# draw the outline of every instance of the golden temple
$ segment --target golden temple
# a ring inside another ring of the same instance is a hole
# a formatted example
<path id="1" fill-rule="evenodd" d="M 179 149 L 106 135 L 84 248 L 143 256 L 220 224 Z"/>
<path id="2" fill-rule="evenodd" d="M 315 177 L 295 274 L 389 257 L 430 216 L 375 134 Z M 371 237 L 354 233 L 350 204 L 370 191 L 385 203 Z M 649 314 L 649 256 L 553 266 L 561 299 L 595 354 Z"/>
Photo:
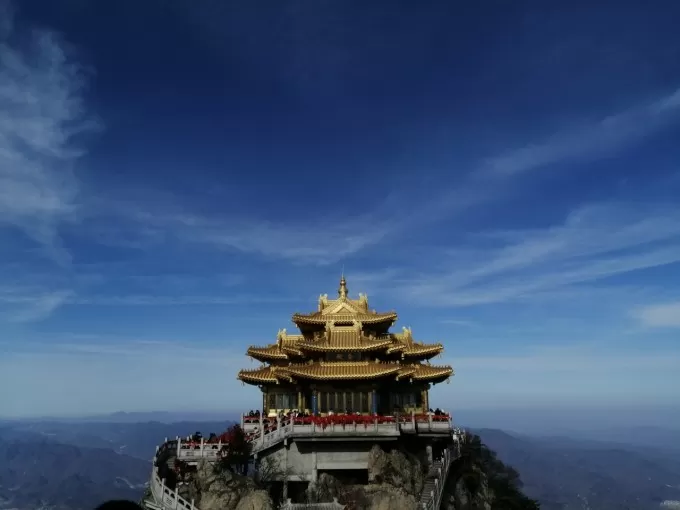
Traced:
<path id="1" fill-rule="evenodd" d="M 443 352 L 442 343 L 426 344 L 414 341 L 410 327 L 399 333 L 392 333 L 388 330 L 397 320 L 396 312 L 379 313 L 369 309 L 368 298 L 362 293 L 357 300 L 350 298 L 344 275 L 340 281 L 337 299 L 328 299 L 327 295 L 320 295 L 317 311 L 309 314 L 293 313 L 292 320 L 299 330 L 299 334 L 289 335 L 284 328 L 278 332 L 276 343 L 261 347 L 250 346 L 246 354 L 264 363 L 259 369 L 239 371 L 238 377 L 242 382 L 259 386 L 263 393 L 263 410 L 266 416 L 296 409 L 316 415 L 335 413 L 392 414 L 399 412 L 426 412 L 429 407 L 428 392 L 432 385 L 449 379 L 454 374 L 451 366 L 433 366 L 428 360 Z"/>

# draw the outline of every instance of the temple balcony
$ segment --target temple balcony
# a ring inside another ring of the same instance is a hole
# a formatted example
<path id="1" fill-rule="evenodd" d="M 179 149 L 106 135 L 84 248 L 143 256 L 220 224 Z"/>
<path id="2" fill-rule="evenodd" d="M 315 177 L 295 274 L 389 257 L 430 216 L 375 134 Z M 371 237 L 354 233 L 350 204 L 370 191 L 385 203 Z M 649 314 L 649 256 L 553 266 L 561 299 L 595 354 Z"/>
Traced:
<path id="1" fill-rule="evenodd" d="M 397 439 L 403 435 L 416 435 L 424 437 L 438 437 L 455 435 L 456 430 L 453 426 L 450 415 L 418 414 L 413 413 L 409 415 L 387 416 L 346 415 L 334 415 L 323 417 L 310 417 L 269 419 L 250 416 L 243 416 L 242 427 L 252 445 L 252 453 L 257 453 L 290 438 L 300 441 L 337 440 L 368 441 L 378 439 L 384 440 Z M 178 458 L 188 462 L 197 461 L 202 458 L 215 461 L 219 456 L 222 446 L 222 442 L 209 442 L 204 440 L 194 442 L 177 439 L 176 445 Z"/>

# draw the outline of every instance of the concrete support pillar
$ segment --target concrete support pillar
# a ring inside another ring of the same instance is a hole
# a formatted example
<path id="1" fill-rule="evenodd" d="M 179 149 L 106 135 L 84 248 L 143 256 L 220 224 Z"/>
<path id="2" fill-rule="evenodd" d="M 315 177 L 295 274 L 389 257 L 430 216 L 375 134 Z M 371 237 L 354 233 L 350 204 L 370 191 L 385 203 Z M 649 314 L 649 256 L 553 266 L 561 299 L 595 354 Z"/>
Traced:
<path id="1" fill-rule="evenodd" d="M 317 459 L 317 452 L 313 450 L 312 455 L 312 482 L 317 482 L 318 478 Z"/>
<path id="2" fill-rule="evenodd" d="M 283 462 L 284 466 L 283 477 L 284 475 L 283 488 L 283 499 L 287 501 L 288 495 L 288 452 L 289 446 L 285 443 L 283 452 L 284 454 L 284 458 Z"/>
<path id="3" fill-rule="evenodd" d="M 318 390 L 314 389 L 313 391 L 312 389 L 312 414 L 316 416 L 318 413 Z"/>
<path id="4" fill-rule="evenodd" d="M 299 411 L 302 411 L 304 407 L 303 400 L 303 395 L 301 391 L 298 391 L 297 400 L 297 407 Z"/>

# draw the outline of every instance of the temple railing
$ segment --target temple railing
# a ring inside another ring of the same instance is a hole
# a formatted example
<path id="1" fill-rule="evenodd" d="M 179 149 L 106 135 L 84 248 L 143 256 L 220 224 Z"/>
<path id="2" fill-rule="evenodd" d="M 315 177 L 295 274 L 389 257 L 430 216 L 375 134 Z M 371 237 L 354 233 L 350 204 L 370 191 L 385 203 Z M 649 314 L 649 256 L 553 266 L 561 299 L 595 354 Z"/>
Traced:
<path id="1" fill-rule="evenodd" d="M 153 460 L 152 474 L 150 486 L 153 498 L 158 506 L 164 510 L 174 510 L 178 509 L 185 510 L 199 510 L 194 504 L 193 500 L 190 502 L 180 496 L 177 487 L 171 489 L 165 485 L 165 480 L 160 478 L 157 465 L 159 459 L 159 455 L 165 451 L 173 449 L 179 446 L 179 440 L 169 441 L 166 439 L 164 443 L 156 448 L 156 453 Z"/>
<path id="2" fill-rule="evenodd" d="M 337 498 L 333 498 L 333 502 L 317 503 L 292 503 L 290 498 L 280 506 L 280 510 L 344 510 L 346 506 L 338 502 Z"/>
<path id="3" fill-rule="evenodd" d="M 460 429 L 455 429 L 453 435 L 454 439 L 454 443 L 453 447 L 447 448 L 443 451 L 442 457 L 438 459 L 440 464 L 435 474 L 434 483 L 434 487 L 430 492 L 429 497 L 427 502 L 422 503 L 423 510 L 439 510 L 440 508 L 446 483 L 449 473 L 451 464 L 460 457 L 461 451 L 461 443 L 464 439 L 465 435 Z"/>
<path id="4" fill-rule="evenodd" d="M 344 421 L 340 423 L 337 419 L 325 425 L 314 421 L 310 423 L 304 418 L 289 418 L 279 419 L 275 430 L 259 435 L 251 435 L 249 439 L 252 445 L 252 453 L 256 453 L 273 445 L 294 434 L 307 435 L 311 434 L 326 435 L 352 435 L 363 431 L 371 433 L 384 432 L 394 435 L 411 426 L 418 428 L 423 424 L 412 417 L 372 417 L 373 423 L 366 422 L 358 423 L 356 419 L 349 423 Z M 174 440 L 166 439 L 162 445 L 158 446 L 154 457 L 150 487 L 156 505 L 165 510 L 198 510 L 193 501 L 188 501 L 179 495 L 177 487 L 172 489 L 165 485 L 165 481 L 160 478 L 157 464 L 161 455 L 167 451 L 172 451 L 178 459 L 189 462 L 203 458 L 213 461 L 218 460 L 222 449 L 226 443 L 222 441 L 206 441 L 202 439 L 200 442 L 184 441 L 178 437 Z M 446 421 L 428 420 L 426 425 L 440 431 L 448 431 L 453 433 L 455 448 L 445 450 L 435 480 L 435 488 L 431 492 L 429 502 L 422 505 L 424 510 L 437 510 L 441 502 L 444 486 L 449 470 L 451 462 L 460 456 L 460 443 L 464 437 L 461 431 L 452 427 L 448 416 Z M 299 508 L 291 505 L 290 509 Z M 341 504 L 338 509 L 344 508 Z M 351 418 L 350 414 L 345 418 Z"/>
<path id="5" fill-rule="evenodd" d="M 405 415 L 390 416 L 343 415 L 334 415 L 322 417 L 296 417 L 270 418 L 247 416 L 242 418 L 242 425 L 253 446 L 253 454 L 273 445 L 292 435 L 308 435 L 321 436 L 332 435 L 339 436 L 372 434 L 377 435 L 398 435 L 402 433 L 427 434 L 431 433 L 440 434 L 449 434 L 453 429 L 450 415 L 435 415 L 431 413 L 419 415 L 412 413 Z M 192 452 L 191 456 L 203 456 Z M 213 454 L 208 452 L 206 456 L 210 458 Z"/>

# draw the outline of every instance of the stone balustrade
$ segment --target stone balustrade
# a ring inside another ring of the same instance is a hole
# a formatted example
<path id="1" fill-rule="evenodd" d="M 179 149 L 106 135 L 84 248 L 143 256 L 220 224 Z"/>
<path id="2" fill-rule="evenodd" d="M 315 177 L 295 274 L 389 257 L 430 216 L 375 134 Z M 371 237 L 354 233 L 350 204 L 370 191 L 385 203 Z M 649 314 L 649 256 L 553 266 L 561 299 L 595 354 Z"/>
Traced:
<path id="1" fill-rule="evenodd" d="M 178 494 L 177 487 L 173 490 L 166 486 L 164 481 L 159 476 L 156 465 L 160 454 L 166 450 L 174 448 L 179 446 L 179 440 L 168 441 L 167 437 L 161 446 L 157 446 L 155 455 L 153 461 L 153 465 L 150 486 L 153 497 L 159 507 L 164 510 L 199 510 L 194 504 L 193 500 L 190 502 L 183 498 Z"/>
<path id="2" fill-rule="evenodd" d="M 280 506 L 280 510 L 342 510 L 346 508 L 345 505 L 338 502 L 337 498 L 333 498 L 333 502 L 317 503 L 292 503 L 290 498 Z"/>
<path id="3" fill-rule="evenodd" d="M 253 444 L 253 451 L 257 452 L 270 446 L 289 436 L 343 436 L 366 435 L 391 436 L 404 434 L 451 434 L 453 428 L 450 415 L 435 415 L 431 413 L 419 415 L 412 413 L 410 415 L 386 416 L 344 415 L 337 415 L 322 417 L 280 417 L 271 418 L 244 416 L 242 420 L 242 426 Z"/>
<path id="4" fill-rule="evenodd" d="M 440 460 L 440 465 L 437 470 L 436 476 L 434 480 L 434 489 L 430 491 L 430 496 L 428 502 L 422 505 L 423 510 L 439 510 L 441 505 L 445 485 L 450 469 L 451 463 L 460 457 L 460 443 L 465 436 L 458 429 L 454 434 L 454 447 L 445 449 Z"/>
<path id="5" fill-rule="evenodd" d="M 403 434 L 451 434 L 453 430 L 450 416 L 422 415 L 411 414 L 399 416 L 383 416 L 339 415 L 322 418 L 304 417 L 296 418 L 292 417 L 272 418 L 265 424 L 264 418 L 257 418 L 257 428 L 249 427 L 244 429 L 252 445 L 252 453 L 256 453 L 276 444 L 288 437 L 301 436 L 335 437 L 350 436 L 393 436 Z M 177 438 L 177 458 L 189 462 L 203 458 L 216 461 L 222 448 L 222 442 L 208 442 L 203 439 L 199 442 L 184 441 Z M 243 422 L 244 427 L 255 424 Z"/>
<path id="6" fill-rule="evenodd" d="M 412 432 L 431 432 L 452 434 L 455 446 L 453 450 L 445 449 L 435 481 L 435 487 L 432 491 L 428 503 L 422 505 L 424 510 L 437 510 L 441 503 L 445 481 L 448 475 L 451 462 L 460 456 L 460 443 L 464 436 L 460 429 L 452 427 L 449 416 L 444 420 L 422 419 L 413 415 L 385 419 L 391 417 L 373 417 L 373 422 L 344 419 L 342 423 L 335 422 L 321 423 L 300 418 L 287 418 L 277 419 L 274 426 L 263 434 L 252 434 L 249 439 L 252 444 L 252 453 L 256 453 L 292 436 L 335 436 L 364 434 L 371 435 L 395 435 Z M 222 441 L 207 441 L 203 439 L 198 442 L 182 440 L 178 437 L 174 440 L 165 439 L 164 443 L 156 448 L 150 486 L 156 504 L 164 510 L 198 510 L 193 501 L 189 502 L 178 494 L 177 489 L 170 489 L 159 476 L 156 465 L 159 457 L 165 450 L 173 450 L 178 459 L 186 462 L 197 461 L 202 458 L 212 461 L 217 460 L 224 445 Z"/>

